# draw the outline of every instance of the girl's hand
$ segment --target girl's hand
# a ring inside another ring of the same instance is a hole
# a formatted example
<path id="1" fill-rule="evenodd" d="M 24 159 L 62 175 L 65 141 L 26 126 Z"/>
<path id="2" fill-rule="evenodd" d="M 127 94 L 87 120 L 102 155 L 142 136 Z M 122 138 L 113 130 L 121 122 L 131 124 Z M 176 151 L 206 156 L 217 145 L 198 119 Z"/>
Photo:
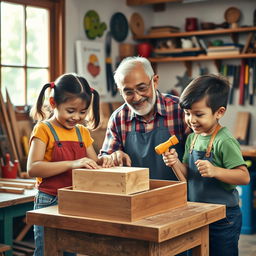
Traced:
<path id="1" fill-rule="evenodd" d="M 93 160 L 89 158 L 85 157 L 74 161 L 73 161 L 72 165 L 72 169 L 81 168 L 93 169 L 97 169 L 101 167 Z"/>
<path id="2" fill-rule="evenodd" d="M 212 178 L 214 177 L 216 173 L 215 169 L 216 169 L 214 165 L 213 165 L 207 160 L 197 160 L 195 163 L 196 167 L 197 165 L 198 170 L 202 177 L 207 177 Z"/>
<path id="3" fill-rule="evenodd" d="M 99 160 L 96 162 L 104 168 L 106 168 L 113 167 L 114 166 L 114 162 L 111 156 L 112 155 L 104 155 L 101 157 L 97 159 Z"/>
<path id="4" fill-rule="evenodd" d="M 166 166 L 167 166 L 171 167 L 177 163 L 178 159 L 178 154 L 174 148 L 171 148 L 171 149 L 163 154 L 162 155 L 164 163 L 165 161 Z"/>

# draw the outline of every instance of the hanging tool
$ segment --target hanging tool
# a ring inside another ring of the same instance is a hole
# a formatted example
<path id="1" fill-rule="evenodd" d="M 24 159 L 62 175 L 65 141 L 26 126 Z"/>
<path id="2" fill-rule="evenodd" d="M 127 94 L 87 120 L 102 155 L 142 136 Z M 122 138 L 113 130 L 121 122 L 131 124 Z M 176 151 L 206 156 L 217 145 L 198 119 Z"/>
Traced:
<path id="1" fill-rule="evenodd" d="M 106 73 L 107 87 L 107 91 L 110 91 L 113 97 L 114 96 L 115 96 L 118 90 L 116 85 L 114 81 L 112 67 L 111 50 L 111 46 L 112 36 L 110 31 L 109 31 L 106 36 L 105 46 L 106 60 Z"/>

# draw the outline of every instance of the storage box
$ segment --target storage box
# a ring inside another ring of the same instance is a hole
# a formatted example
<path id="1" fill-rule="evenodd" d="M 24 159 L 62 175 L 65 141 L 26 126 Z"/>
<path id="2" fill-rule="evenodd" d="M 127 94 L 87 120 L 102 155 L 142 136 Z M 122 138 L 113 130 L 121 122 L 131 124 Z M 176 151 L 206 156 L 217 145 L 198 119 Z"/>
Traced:
<path id="1" fill-rule="evenodd" d="M 242 226 L 241 233 L 244 234 L 251 234 L 256 232 L 256 172 L 252 171 L 251 173 L 250 171 L 251 182 L 247 185 L 237 186 L 239 193 L 240 199 L 240 203 L 242 214 Z"/>
<path id="2" fill-rule="evenodd" d="M 178 207 L 185 206 L 187 203 L 187 189 L 186 182 L 159 180 L 150 180 L 150 190 L 130 195 L 125 195 L 84 191 L 74 190 L 70 187 L 61 189 L 58 190 L 58 205 L 59 213 L 63 214 L 87 217 L 103 219 L 130 222 L 135 221 L 143 218 L 161 213 Z"/>
<path id="3" fill-rule="evenodd" d="M 89 169 L 77 169 L 73 170 L 73 178 L 72 176 L 73 184 L 73 190 L 82 190 L 87 191 L 102 192 L 120 194 L 130 194 L 139 192 L 149 190 L 149 168 L 127 167 L 111 167 L 113 168 Z"/>

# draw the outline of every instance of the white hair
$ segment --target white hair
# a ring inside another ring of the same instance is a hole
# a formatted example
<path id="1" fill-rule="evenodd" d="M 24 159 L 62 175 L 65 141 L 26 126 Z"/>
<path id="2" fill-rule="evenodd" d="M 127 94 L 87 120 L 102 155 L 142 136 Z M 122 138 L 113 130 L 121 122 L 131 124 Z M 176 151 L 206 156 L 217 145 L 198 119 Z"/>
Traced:
<path id="1" fill-rule="evenodd" d="M 122 60 L 118 67 L 114 73 L 114 79 L 116 84 L 119 89 L 123 84 L 124 79 L 129 72 L 138 64 L 141 64 L 144 69 L 145 73 L 149 78 L 150 79 L 153 77 L 154 73 L 153 69 L 149 60 L 143 57 L 136 56 L 132 57 L 128 57 Z"/>

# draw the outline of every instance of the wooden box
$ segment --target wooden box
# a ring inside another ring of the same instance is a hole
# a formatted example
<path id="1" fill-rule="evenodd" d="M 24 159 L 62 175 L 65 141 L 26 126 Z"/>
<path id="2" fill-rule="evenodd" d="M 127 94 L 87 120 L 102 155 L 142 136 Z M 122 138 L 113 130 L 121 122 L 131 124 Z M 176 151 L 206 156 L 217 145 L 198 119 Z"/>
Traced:
<path id="1" fill-rule="evenodd" d="M 63 214 L 87 217 L 100 219 L 132 222 L 143 218 L 161 213 L 178 207 L 185 206 L 187 203 L 187 189 L 186 182 L 158 180 L 150 180 L 150 190 L 130 195 L 125 195 L 105 193 L 94 192 L 74 190 L 70 187 L 61 189 L 58 190 L 58 199 L 59 203 L 58 205 L 59 213 Z"/>
<path id="2" fill-rule="evenodd" d="M 73 190 L 79 190 L 99 192 L 121 194 L 130 194 L 139 192 L 149 190 L 149 168 L 125 167 L 111 167 L 113 168 L 89 169 L 74 169 L 72 173 L 73 186 Z"/>

